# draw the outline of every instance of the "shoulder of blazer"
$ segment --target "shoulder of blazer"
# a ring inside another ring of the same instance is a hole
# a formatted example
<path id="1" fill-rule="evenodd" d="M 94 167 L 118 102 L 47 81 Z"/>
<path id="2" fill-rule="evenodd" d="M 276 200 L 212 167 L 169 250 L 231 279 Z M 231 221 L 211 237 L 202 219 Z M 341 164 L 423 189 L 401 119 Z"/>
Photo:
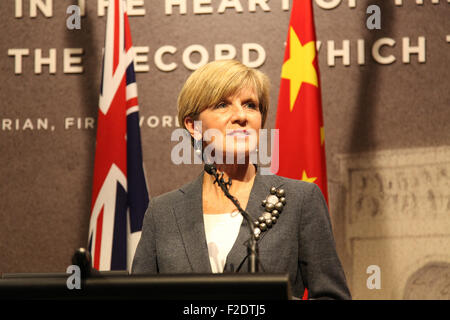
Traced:
<path id="1" fill-rule="evenodd" d="M 180 201 L 183 201 L 185 194 L 190 194 L 191 192 L 195 193 L 197 192 L 201 192 L 202 185 L 202 181 L 203 173 L 196 178 L 188 183 L 178 188 L 163 194 L 154 197 L 150 200 L 154 203 L 152 204 L 157 206 L 162 205 L 172 205 Z"/>
<path id="2" fill-rule="evenodd" d="M 260 179 L 266 183 L 267 185 L 282 186 L 286 189 L 287 188 L 291 189 L 292 188 L 296 189 L 300 191 L 306 191 L 312 189 L 310 188 L 314 188 L 315 184 L 313 183 L 308 182 L 300 180 L 284 177 L 276 175 L 261 175 Z"/>

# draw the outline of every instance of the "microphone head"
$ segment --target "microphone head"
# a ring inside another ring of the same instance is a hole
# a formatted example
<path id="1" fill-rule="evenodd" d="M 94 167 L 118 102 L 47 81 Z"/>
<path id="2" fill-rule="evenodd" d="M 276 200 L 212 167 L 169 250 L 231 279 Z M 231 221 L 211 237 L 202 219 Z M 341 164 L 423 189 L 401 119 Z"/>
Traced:
<path id="1" fill-rule="evenodd" d="M 74 265 L 78 265 L 80 268 L 83 277 L 89 277 L 91 274 L 91 268 L 92 268 L 91 264 L 92 262 L 90 253 L 84 248 L 80 248 L 75 251 L 75 252 L 72 258 L 72 264 Z"/>
<path id="2" fill-rule="evenodd" d="M 72 263 L 78 265 L 90 265 L 91 261 L 91 257 L 88 251 L 84 248 L 80 248 L 76 250 L 72 258 Z"/>
<path id="3" fill-rule="evenodd" d="M 207 173 L 211 175 L 215 175 L 216 171 L 216 168 L 214 164 L 208 164 L 208 163 L 204 165 L 204 169 Z"/>

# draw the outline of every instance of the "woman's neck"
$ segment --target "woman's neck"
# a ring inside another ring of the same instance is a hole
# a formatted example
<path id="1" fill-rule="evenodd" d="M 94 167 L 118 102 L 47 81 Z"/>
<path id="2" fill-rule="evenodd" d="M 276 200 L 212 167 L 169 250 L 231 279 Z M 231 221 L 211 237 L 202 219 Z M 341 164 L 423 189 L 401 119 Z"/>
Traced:
<path id="1" fill-rule="evenodd" d="M 256 167 L 252 164 L 238 164 L 240 165 L 232 164 L 216 164 L 216 168 L 219 175 L 223 173 L 223 177 L 224 181 L 228 181 L 228 179 L 232 178 L 232 184 L 229 190 L 232 195 L 234 193 L 245 192 L 244 190 L 249 189 L 253 183 L 254 179 L 256 175 Z M 216 196 L 222 197 L 223 193 L 218 185 L 214 183 L 215 178 L 208 174 L 204 175 L 203 185 L 204 191 L 209 194 L 211 193 L 216 194 Z"/>
<path id="2" fill-rule="evenodd" d="M 234 181 L 247 182 L 251 181 L 254 177 L 256 173 L 256 169 L 254 165 L 246 163 L 248 164 L 216 164 L 216 167 L 219 174 L 223 172 L 225 181 L 230 178 Z"/>

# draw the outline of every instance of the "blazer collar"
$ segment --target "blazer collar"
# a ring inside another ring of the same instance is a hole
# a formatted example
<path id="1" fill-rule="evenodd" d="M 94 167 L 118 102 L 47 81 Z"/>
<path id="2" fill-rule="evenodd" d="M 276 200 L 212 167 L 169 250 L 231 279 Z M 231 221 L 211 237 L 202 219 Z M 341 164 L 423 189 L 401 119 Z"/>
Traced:
<path id="1" fill-rule="evenodd" d="M 174 212 L 183 241 L 188 258 L 193 272 L 198 273 L 211 273 L 212 271 L 210 264 L 203 217 L 202 194 L 202 187 L 204 171 L 192 182 L 180 188 L 180 190 L 183 194 L 183 200 L 174 204 Z M 259 170 L 257 170 L 247 206 L 244 210 L 255 220 L 264 212 L 261 203 L 269 194 L 271 186 L 279 187 L 283 184 L 280 178 L 274 175 L 261 175 Z M 247 248 L 246 243 L 250 237 L 249 229 L 245 218 L 242 223 L 236 240 L 227 257 L 224 272 L 232 272 L 237 270 L 239 266 L 243 264 L 247 256 Z M 261 243 L 268 230 L 262 233 L 258 243 Z M 241 269 L 246 271 L 246 267 L 242 266 Z"/>
<path id="2" fill-rule="evenodd" d="M 182 237 L 189 262 L 194 273 L 211 273 L 212 271 L 210 263 L 203 218 L 202 193 L 203 171 L 202 173 L 192 182 L 180 188 L 180 190 L 183 194 L 183 198 L 175 204 L 174 211 L 180 232 Z"/>

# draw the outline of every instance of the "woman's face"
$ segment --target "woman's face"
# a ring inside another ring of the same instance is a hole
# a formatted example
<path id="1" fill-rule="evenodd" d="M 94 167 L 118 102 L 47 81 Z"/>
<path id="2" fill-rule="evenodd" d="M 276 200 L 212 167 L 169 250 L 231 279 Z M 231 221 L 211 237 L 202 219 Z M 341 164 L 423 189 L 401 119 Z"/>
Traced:
<path id="1" fill-rule="evenodd" d="M 259 142 L 259 129 L 261 129 L 262 117 L 259 107 L 258 97 L 253 88 L 244 87 L 234 95 L 228 97 L 216 105 L 206 109 L 200 113 L 197 121 L 201 121 L 201 130 L 203 139 L 207 145 L 203 148 L 214 148 L 214 154 L 223 156 L 224 163 L 230 163 L 230 161 L 241 163 L 239 159 L 243 156 L 246 157 L 255 150 Z M 195 131 L 199 131 L 197 127 Z"/>

